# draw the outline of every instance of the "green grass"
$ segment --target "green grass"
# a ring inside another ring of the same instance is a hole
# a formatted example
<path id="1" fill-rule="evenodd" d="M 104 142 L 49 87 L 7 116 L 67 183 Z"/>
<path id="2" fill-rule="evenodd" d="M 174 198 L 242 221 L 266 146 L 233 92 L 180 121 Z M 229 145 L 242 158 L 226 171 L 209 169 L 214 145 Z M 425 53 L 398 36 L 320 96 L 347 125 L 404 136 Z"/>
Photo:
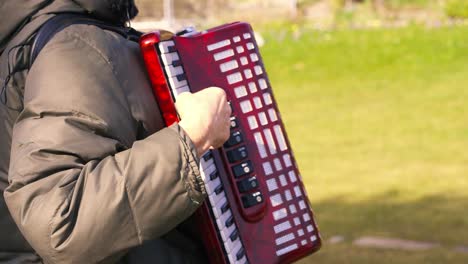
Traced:
<path id="1" fill-rule="evenodd" d="M 411 27 L 401 29 L 318 32 L 308 30 L 297 40 L 287 35 L 283 38 L 273 31 L 265 30 L 266 45 L 261 50 L 293 148 L 324 238 L 334 235 L 344 235 L 347 241 L 340 245 L 324 245 L 322 252 L 307 259 L 305 263 L 464 263 L 468 262 L 468 254 L 456 253 L 448 249 L 457 245 L 468 245 L 468 134 L 468 28 L 450 28 L 430 29 Z M 349 242 L 363 235 L 372 235 L 438 242 L 445 246 L 440 250 L 414 253 L 389 250 L 376 250 L 357 248 Z"/>

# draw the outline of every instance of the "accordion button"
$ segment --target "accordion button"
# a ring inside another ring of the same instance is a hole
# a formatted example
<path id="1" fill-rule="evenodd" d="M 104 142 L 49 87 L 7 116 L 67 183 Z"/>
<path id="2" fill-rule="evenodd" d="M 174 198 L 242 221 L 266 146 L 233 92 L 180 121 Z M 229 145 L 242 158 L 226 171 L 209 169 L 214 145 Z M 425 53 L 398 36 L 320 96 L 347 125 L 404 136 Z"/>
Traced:
<path id="1" fill-rule="evenodd" d="M 244 159 L 247 158 L 247 149 L 244 145 L 240 147 L 226 152 L 229 162 L 234 163 L 236 162 Z"/>
<path id="2" fill-rule="evenodd" d="M 232 171 L 235 177 L 237 178 L 249 173 L 251 173 L 253 169 L 252 170 L 252 165 L 251 161 L 247 161 L 240 164 L 236 165 L 232 167 Z"/>
<path id="3" fill-rule="evenodd" d="M 257 177 L 251 177 L 237 182 L 237 187 L 238 185 L 239 192 L 243 193 L 249 191 L 258 187 L 258 182 L 256 178 Z"/>

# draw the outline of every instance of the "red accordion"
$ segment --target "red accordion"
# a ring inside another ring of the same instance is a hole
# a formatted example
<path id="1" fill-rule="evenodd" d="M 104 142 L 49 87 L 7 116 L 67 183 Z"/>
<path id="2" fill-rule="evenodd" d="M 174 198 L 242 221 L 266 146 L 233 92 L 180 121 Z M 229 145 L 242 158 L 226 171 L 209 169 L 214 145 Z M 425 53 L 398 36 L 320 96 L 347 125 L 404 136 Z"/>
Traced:
<path id="1" fill-rule="evenodd" d="M 205 247 L 212 263 L 287 263 L 295 261 L 318 250 L 322 243 L 308 198 L 291 149 L 252 30 L 249 24 L 237 22 L 200 32 L 187 30 L 176 35 L 161 31 L 152 32 L 141 37 L 140 44 L 155 95 L 167 126 L 179 120 L 174 104 L 178 94 L 185 92 L 196 92 L 207 87 L 216 86 L 224 89 L 233 109 L 231 120 L 231 136 L 222 148 L 208 152 L 201 158 L 200 169 L 209 196 L 195 215 L 199 220 L 198 229 L 202 235 Z"/>

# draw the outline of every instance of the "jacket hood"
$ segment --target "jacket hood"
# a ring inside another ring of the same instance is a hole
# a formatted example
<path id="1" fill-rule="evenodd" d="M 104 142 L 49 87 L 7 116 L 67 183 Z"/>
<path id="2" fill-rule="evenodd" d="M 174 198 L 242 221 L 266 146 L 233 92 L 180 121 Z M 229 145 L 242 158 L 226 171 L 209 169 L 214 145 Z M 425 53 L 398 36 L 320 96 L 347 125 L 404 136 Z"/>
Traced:
<path id="1" fill-rule="evenodd" d="M 10 39 L 28 22 L 36 15 L 45 9 L 48 14 L 68 12 L 80 12 L 88 13 L 98 18 L 114 23 L 122 24 L 137 15 L 138 11 L 133 0 L 4 0 L 0 2 L 0 15 L 1 19 L 0 28 L 0 54 L 2 53 Z"/>

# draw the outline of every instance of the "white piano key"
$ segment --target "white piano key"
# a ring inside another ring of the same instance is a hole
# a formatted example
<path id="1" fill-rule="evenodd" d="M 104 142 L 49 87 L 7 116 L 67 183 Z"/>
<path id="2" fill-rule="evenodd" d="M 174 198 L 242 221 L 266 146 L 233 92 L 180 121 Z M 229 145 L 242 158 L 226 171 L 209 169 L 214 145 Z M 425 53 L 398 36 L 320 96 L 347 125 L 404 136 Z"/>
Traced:
<path id="1" fill-rule="evenodd" d="M 230 60 L 232 61 L 225 62 L 221 64 L 220 63 L 220 68 L 221 72 L 226 72 L 235 69 L 239 67 L 238 62 L 235 60 Z"/>
<path id="2" fill-rule="evenodd" d="M 175 46 L 175 45 L 174 41 L 170 40 L 169 41 L 165 41 L 159 42 L 158 47 L 159 45 L 159 49 L 161 53 L 169 53 L 169 47 L 171 47 Z"/>
<path id="3" fill-rule="evenodd" d="M 306 223 L 307 222 L 311 219 L 308 213 L 304 213 L 303 215 L 303 219 Z"/>
<path id="4" fill-rule="evenodd" d="M 263 72 L 262 68 L 260 67 L 262 66 L 256 65 L 254 68 L 254 70 L 256 74 L 257 75 L 261 75 Z"/>
<path id="5" fill-rule="evenodd" d="M 225 211 L 227 212 L 218 216 L 220 217 L 216 218 L 216 222 L 217 221 L 219 227 L 220 227 L 224 226 L 225 228 L 225 223 L 227 219 L 232 216 L 232 212 L 231 210 L 227 210 L 229 211 Z"/>
<path id="6" fill-rule="evenodd" d="M 271 154 L 273 155 L 277 153 L 277 148 L 273 138 L 273 136 L 270 129 L 265 129 L 263 130 L 265 137 L 270 153 Z"/>
<path id="7" fill-rule="evenodd" d="M 272 99 L 270 93 L 264 93 L 263 96 L 264 100 L 266 105 L 268 105 L 272 104 Z"/>
<path id="8" fill-rule="evenodd" d="M 277 194 L 270 196 L 270 201 L 273 207 L 275 207 L 282 204 L 283 202 L 282 197 L 281 199 L 281 194 Z"/>
<path id="9" fill-rule="evenodd" d="M 243 46 L 237 46 L 236 49 L 237 53 L 239 53 L 239 54 L 244 52 L 244 50 Z"/>
<path id="10" fill-rule="evenodd" d="M 252 130 L 257 128 L 258 126 L 257 120 L 256 119 L 254 115 L 251 115 L 253 116 L 249 116 L 247 119 L 249 124 L 250 129 Z"/>
<path id="11" fill-rule="evenodd" d="M 171 77 L 173 78 L 169 78 L 169 82 L 171 87 L 174 89 L 176 89 L 183 86 L 187 86 L 187 81 L 185 80 L 180 80 L 182 81 L 177 80 L 177 77 Z"/>
<path id="12" fill-rule="evenodd" d="M 254 132 L 254 136 L 257 146 L 257 147 L 259 151 L 260 157 L 263 158 L 267 157 L 267 154 L 263 139 L 260 132 L 256 132 L 255 134 Z"/>
<path id="13" fill-rule="evenodd" d="M 284 136 L 284 135 L 280 126 L 279 125 L 275 125 L 273 128 L 276 136 L 277 141 L 279 145 L 279 149 L 282 151 L 286 150 L 287 148 L 286 142 Z"/>
<path id="14" fill-rule="evenodd" d="M 284 194 L 285 194 L 286 200 L 289 201 L 293 199 L 291 198 L 293 198 L 290 190 L 286 190 Z"/>
<path id="15" fill-rule="evenodd" d="M 270 108 L 268 111 L 269 116 L 271 121 L 273 122 L 277 121 L 278 117 L 277 119 L 277 115 L 276 112 L 274 108 Z"/>
<path id="16" fill-rule="evenodd" d="M 267 186 L 269 191 L 271 192 L 277 189 L 278 189 L 278 185 L 276 179 L 274 178 L 270 178 L 272 179 L 267 180 Z"/>
<path id="17" fill-rule="evenodd" d="M 308 225 L 307 227 L 307 231 L 310 233 L 314 231 L 314 229 L 312 225 Z"/>
<path id="18" fill-rule="evenodd" d="M 251 34 L 249 33 L 244 33 L 243 36 L 244 39 L 250 39 L 251 38 Z"/>
<path id="19" fill-rule="evenodd" d="M 234 230 L 238 229 L 234 223 L 233 225 L 227 228 L 226 229 L 225 225 L 221 226 L 218 226 L 223 243 L 224 243 L 229 240 L 230 240 L 230 236 Z M 232 210 L 227 210 L 230 211 Z"/>
<path id="20" fill-rule="evenodd" d="M 273 217 L 275 221 L 281 220 L 282 219 L 288 216 L 288 214 L 286 208 L 282 208 L 273 212 Z"/>
<path id="21" fill-rule="evenodd" d="M 186 92 L 190 92 L 190 88 L 187 86 L 182 86 L 175 89 L 172 89 L 172 91 L 176 97 L 177 96 L 180 95 L 182 93 Z"/>
<path id="22" fill-rule="evenodd" d="M 266 126 L 264 125 L 268 124 L 268 122 L 265 112 L 261 112 L 257 115 L 259 116 L 260 123 L 262 126 Z"/>
<path id="23" fill-rule="evenodd" d="M 244 56 L 240 58 L 241 65 L 245 66 L 246 64 L 247 66 L 248 62 L 247 57 Z"/>
<path id="24" fill-rule="evenodd" d="M 243 256 L 240 260 L 236 261 L 235 264 L 247 264 L 248 263 L 246 257 L 247 256 Z"/>
<path id="25" fill-rule="evenodd" d="M 242 77 L 241 73 L 239 72 L 234 73 L 230 74 L 226 77 L 229 84 L 233 84 L 239 82 L 243 80 Z"/>
<path id="26" fill-rule="evenodd" d="M 275 241 L 276 245 L 280 245 L 290 241 L 294 239 L 295 237 L 294 233 L 291 233 L 287 234 L 276 239 Z"/>
<path id="27" fill-rule="evenodd" d="M 219 203 L 220 200 L 226 196 L 225 192 L 223 191 L 225 190 L 222 191 L 218 194 L 217 194 L 214 192 L 211 193 L 211 195 L 209 195 L 209 199 L 211 203 L 211 204 L 215 204 Z"/>
<path id="28" fill-rule="evenodd" d="M 279 158 L 275 158 L 274 160 L 274 164 L 276 171 L 280 171 L 282 170 L 282 166 Z"/>
<path id="29" fill-rule="evenodd" d="M 235 36 L 233 39 L 234 42 L 236 43 L 240 41 L 241 40 L 240 36 Z"/>
<path id="30" fill-rule="evenodd" d="M 207 182 L 209 183 L 205 185 L 207 192 L 207 194 L 210 196 L 213 192 L 214 194 L 214 189 L 221 184 L 219 177 L 214 180 L 209 182 Z"/>
<path id="31" fill-rule="evenodd" d="M 234 263 L 237 259 L 236 255 L 238 251 L 239 251 L 242 246 L 242 245 L 239 239 L 234 243 L 234 244 L 232 249 L 230 251 L 232 252 L 228 253 L 228 258 L 232 264 L 233 263 Z"/>
<path id="32" fill-rule="evenodd" d="M 306 208 L 306 204 L 305 204 L 304 200 L 300 200 L 299 203 L 300 210 L 304 210 Z"/>
<path id="33" fill-rule="evenodd" d="M 299 217 L 295 217 L 293 221 L 294 221 L 294 225 L 296 226 L 300 225 L 300 218 Z"/>
<path id="34" fill-rule="evenodd" d="M 175 67 L 172 65 L 169 65 L 165 66 L 165 71 L 168 76 L 171 77 L 183 74 L 184 72 L 182 67 L 181 66 L 177 66 Z"/>
<path id="35" fill-rule="evenodd" d="M 215 204 L 216 205 L 212 207 L 215 218 L 219 218 L 220 215 L 223 214 L 221 211 L 222 206 L 227 202 L 227 199 L 225 195 Z M 227 212 L 228 211 L 224 212 L 227 213 Z M 223 193 L 224 195 L 224 192 Z"/>
<path id="36" fill-rule="evenodd" d="M 250 92 L 251 93 L 255 93 L 257 91 L 257 87 L 255 83 L 256 82 L 249 82 L 248 85 Z"/>
<path id="37" fill-rule="evenodd" d="M 234 89 L 234 90 L 236 98 L 240 98 L 243 97 L 247 95 L 247 91 L 245 86 L 240 86 L 235 88 Z"/>
<path id="38" fill-rule="evenodd" d="M 303 229 L 299 229 L 297 232 L 298 236 L 303 236 L 305 234 Z"/>
<path id="39" fill-rule="evenodd" d="M 283 255 L 297 249 L 298 247 L 297 243 L 293 244 L 284 248 L 280 249 L 281 250 L 276 251 L 276 255 L 279 256 Z"/>
<path id="40" fill-rule="evenodd" d="M 285 154 L 284 156 L 283 154 L 283 160 L 286 167 L 291 167 L 292 165 L 291 156 L 289 154 Z M 281 145 L 280 146 L 281 148 Z"/>
<path id="41" fill-rule="evenodd" d="M 251 42 L 250 42 L 246 44 L 247 49 L 249 50 L 253 50 L 255 47 L 253 43 Z"/>
<path id="42" fill-rule="evenodd" d="M 276 234 L 277 234 L 286 230 L 290 229 L 292 227 L 290 221 L 288 220 L 286 221 L 274 226 L 275 235 Z"/>
<path id="43" fill-rule="evenodd" d="M 232 251 L 237 247 L 239 247 L 240 241 L 240 240 L 238 237 L 236 240 L 232 241 L 228 238 L 224 243 L 226 252 L 227 254 L 234 253 L 233 255 L 235 256 L 235 253 Z M 233 263 L 232 261 L 231 263 Z"/>
<path id="44" fill-rule="evenodd" d="M 253 77 L 252 71 L 249 69 L 245 69 L 244 71 L 244 75 L 246 79 L 249 79 Z"/>
<path id="45" fill-rule="evenodd" d="M 251 61 L 253 62 L 257 62 L 259 59 L 258 55 L 255 53 L 251 53 L 250 56 Z"/>
<path id="46" fill-rule="evenodd" d="M 266 80 L 264 78 L 260 78 L 258 81 L 260 88 L 263 90 L 267 88 L 268 88 Z"/>
<path id="47" fill-rule="evenodd" d="M 296 175 L 294 171 L 290 171 L 288 174 L 290 181 L 293 182 L 293 183 L 297 181 L 297 179 Z M 297 185 L 296 187 L 298 187 Z"/>
<path id="48" fill-rule="evenodd" d="M 295 186 L 294 189 L 295 196 L 297 197 L 297 198 L 302 196 L 302 193 L 299 186 Z"/>
<path id="49" fill-rule="evenodd" d="M 261 101 L 260 97 L 257 96 L 253 98 L 253 101 L 256 109 L 259 109 L 263 106 Z"/>
<path id="50" fill-rule="evenodd" d="M 250 102 L 250 100 L 245 100 L 241 102 L 240 105 L 242 112 L 245 113 L 251 112 L 253 110 L 252 106 Z"/>
<path id="51" fill-rule="evenodd" d="M 221 41 L 208 45 L 207 48 L 208 51 L 212 51 L 216 49 L 217 49 L 227 46 L 231 44 L 231 41 L 228 39 Z"/>
<path id="52" fill-rule="evenodd" d="M 216 62 L 217 61 L 221 60 L 234 56 L 234 50 L 232 49 L 227 49 L 229 50 L 222 51 L 214 54 L 213 56 Z"/>
<path id="53" fill-rule="evenodd" d="M 286 186 L 287 185 L 287 181 L 286 180 L 285 175 L 281 174 L 279 177 L 280 182 L 282 187 Z"/>
<path id="54" fill-rule="evenodd" d="M 174 52 L 170 53 L 162 53 L 161 56 L 164 65 L 172 65 L 174 61 L 179 61 L 180 59 L 180 58 L 177 52 Z"/>
<path id="55" fill-rule="evenodd" d="M 297 211 L 296 206 L 294 204 L 290 204 L 292 205 L 289 205 L 289 210 L 291 214 L 295 214 Z"/>
<path id="56" fill-rule="evenodd" d="M 203 158 L 201 158 L 200 161 L 200 165 L 202 169 L 205 169 L 209 167 L 214 164 L 214 160 L 215 159 L 211 158 L 207 160 L 206 160 Z"/>
<path id="57" fill-rule="evenodd" d="M 271 166 L 270 162 L 264 162 L 262 165 L 266 176 L 267 175 L 271 175 L 273 172 L 273 170 Z"/>

